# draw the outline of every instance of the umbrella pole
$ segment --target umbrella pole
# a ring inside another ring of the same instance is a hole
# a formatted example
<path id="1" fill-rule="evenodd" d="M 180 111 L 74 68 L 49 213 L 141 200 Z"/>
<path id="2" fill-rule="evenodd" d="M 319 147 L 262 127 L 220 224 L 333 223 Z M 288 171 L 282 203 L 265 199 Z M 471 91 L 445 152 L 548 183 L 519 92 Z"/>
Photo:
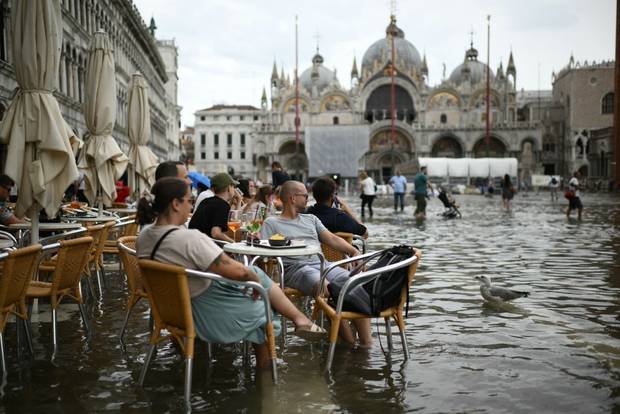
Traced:
<path id="1" fill-rule="evenodd" d="M 98 206 L 97 204 L 98 210 L 98 217 L 102 217 L 103 215 L 103 205 L 102 188 L 101 184 L 98 179 L 97 192 L 97 198 Z"/>
<path id="2" fill-rule="evenodd" d="M 37 244 L 39 241 L 39 207 L 38 202 L 35 201 L 32 207 L 31 217 L 31 244 Z"/>

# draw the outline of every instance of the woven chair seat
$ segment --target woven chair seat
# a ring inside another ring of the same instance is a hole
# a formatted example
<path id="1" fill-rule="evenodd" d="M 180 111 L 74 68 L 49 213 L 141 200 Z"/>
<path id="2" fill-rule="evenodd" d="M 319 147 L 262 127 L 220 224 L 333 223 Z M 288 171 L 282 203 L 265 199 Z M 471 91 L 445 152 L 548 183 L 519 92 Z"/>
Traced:
<path id="1" fill-rule="evenodd" d="M 43 297 L 50 296 L 52 288 L 52 283 L 37 281 L 31 281 L 26 293 L 26 297 Z"/>

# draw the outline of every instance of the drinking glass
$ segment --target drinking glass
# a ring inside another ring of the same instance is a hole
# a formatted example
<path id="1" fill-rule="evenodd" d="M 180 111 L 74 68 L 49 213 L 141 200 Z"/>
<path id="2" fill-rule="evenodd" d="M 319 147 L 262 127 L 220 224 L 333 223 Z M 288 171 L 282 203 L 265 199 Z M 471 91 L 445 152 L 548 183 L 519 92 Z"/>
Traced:
<path id="1" fill-rule="evenodd" d="M 236 234 L 237 230 L 241 227 L 241 215 L 239 210 L 230 210 L 228 218 L 227 226 L 233 233 L 233 238 L 236 242 Z"/>

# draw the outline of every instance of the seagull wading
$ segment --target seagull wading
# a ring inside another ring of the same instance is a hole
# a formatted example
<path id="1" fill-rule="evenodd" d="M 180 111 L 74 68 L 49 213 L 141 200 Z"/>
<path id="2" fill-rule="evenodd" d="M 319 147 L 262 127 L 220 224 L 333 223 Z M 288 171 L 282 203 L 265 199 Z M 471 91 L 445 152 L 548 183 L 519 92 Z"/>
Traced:
<path id="1" fill-rule="evenodd" d="M 490 278 L 486 276 L 476 276 L 475 279 L 479 281 L 480 285 L 480 290 L 481 294 L 486 301 L 498 303 L 511 301 L 518 298 L 523 297 L 529 296 L 529 292 L 520 291 L 494 286 L 492 286 Z"/>

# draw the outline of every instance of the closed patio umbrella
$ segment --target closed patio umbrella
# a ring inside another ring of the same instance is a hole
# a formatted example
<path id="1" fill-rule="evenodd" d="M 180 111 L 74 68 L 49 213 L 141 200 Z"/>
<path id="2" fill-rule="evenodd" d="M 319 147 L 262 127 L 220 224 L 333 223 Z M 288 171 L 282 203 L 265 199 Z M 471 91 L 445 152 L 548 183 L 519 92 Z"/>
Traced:
<path id="1" fill-rule="evenodd" d="M 147 144 L 151 137 L 150 116 L 150 108 L 148 100 L 148 86 L 143 76 L 139 73 L 135 73 L 132 77 L 132 81 L 129 95 L 128 116 L 128 128 L 130 145 L 129 154 L 131 169 L 129 176 L 132 193 L 138 192 L 139 194 L 146 190 L 150 190 L 155 181 L 154 174 L 158 163 L 158 159 L 148 147 Z"/>
<path id="2" fill-rule="evenodd" d="M 98 204 L 100 215 L 103 205 L 110 207 L 116 198 L 116 182 L 126 170 L 129 159 L 121 150 L 112 135 L 116 117 L 116 88 L 115 67 L 112 46 L 106 33 L 98 30 L 94 35 L 89 50 L 86 70 L 84 116 L 89 135 L 78 168 L 84 171 L 85 179 L 85 194 L 92 205 Z"/>
<path id="3" fill-rule="evenodd" d="M 8 145 L 5 173 L 15 181 L 18 187 L 18 198 L 15 213 L 19 218 L 27 214 L 33 218 L 32 240 L 36 241 L 38 237 L 38 211 L 41 206 L 51 218 L 57 213 L 66 188 L 79 176 L 70 142 L 73 133 L 62 117 L 58 103 L 53 95 L 58 79 L 62 26 L 59 0 L 14 0 L 11 5 L 11 20 L 13 63 L 18 86 L 0 128 L 0 141 Z"/>

